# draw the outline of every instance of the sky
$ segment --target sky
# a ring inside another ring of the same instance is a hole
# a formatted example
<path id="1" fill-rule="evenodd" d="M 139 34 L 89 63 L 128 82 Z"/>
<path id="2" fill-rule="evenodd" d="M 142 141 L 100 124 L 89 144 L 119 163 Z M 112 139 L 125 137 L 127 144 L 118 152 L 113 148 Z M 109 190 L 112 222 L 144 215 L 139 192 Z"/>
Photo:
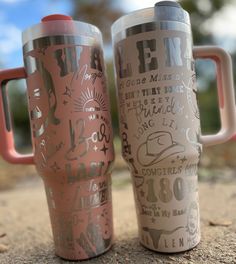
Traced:
<path id="1" fill-rule="evenodd" d="M 35 24 L 39 23 L 42 17 L 54 13 L 59 13 L 68 14 L 72 13 L 73 6 L 71 0 L 4 0 L 0 0 L 0 68 L 9 68 L 18 67 L 23 64 L 22 55 L 21 32 L 25 29 Z M 236 31 L 235 27 L 236 21 L 236 4 L 225 6 L 220 14 L 217 14 L 209 20 L 210 21 L 205 25 L 206 29 L 213 29 L 217 38 L 226 40 L 229 38 L 236 38 Z M 152 6 L 158 1 L 148 0 L 143 1 L 133 0 L 120 0 L 116 2 L 117 7 L 122 8 L 126 13 L 143 8 Z M 218 44 L 223 46 L 230 51 L 235 50 L 234 45 L 232 45 L 232 41 L 224 41 Z M 206 0 L 198 0 L 201 5 Z"/>
<path id="2" fill-rule="evenodd" d="M 23 64 L 22 53 L 21 32 L 25 29 L 31 26 L 40 22 L 41 18 L 47 15 L 54 13 L 61 13 L 68 14 L 72 11 L 72 6 L 70 0 L 55 0 L 52 5 L 52 1 L 44 0 L 0 0 L 0 62 L 2 67 L 2 64 L 4 68 L 15 67 L 21 66 Z"/>

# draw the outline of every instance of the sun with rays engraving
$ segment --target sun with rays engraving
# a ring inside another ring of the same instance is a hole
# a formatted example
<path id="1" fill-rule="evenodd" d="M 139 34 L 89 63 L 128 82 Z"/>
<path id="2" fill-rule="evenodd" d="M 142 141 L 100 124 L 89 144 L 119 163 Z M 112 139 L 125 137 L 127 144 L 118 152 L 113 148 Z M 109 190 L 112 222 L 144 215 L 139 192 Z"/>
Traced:
<path id="1" fill-rule="evenodd" d="M 88 112 L 103 111 L 107 111 L 107 108 L 106 103 L 102 95 L 103 94 L 101 94 L 94 90 L 89 90 L 89 88 L 87 88 L 87 91 L 81 93 L 81 95 L 79 98 L 75 99 L 74 104 L 75 108 L 75 112 Z"/>

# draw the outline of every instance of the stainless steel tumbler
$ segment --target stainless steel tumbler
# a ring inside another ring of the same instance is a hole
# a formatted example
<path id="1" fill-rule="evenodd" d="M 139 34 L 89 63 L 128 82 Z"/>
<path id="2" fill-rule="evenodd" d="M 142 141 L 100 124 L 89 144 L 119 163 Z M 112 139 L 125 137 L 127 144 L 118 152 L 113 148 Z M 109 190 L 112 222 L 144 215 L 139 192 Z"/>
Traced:
<path id="1" fill-rule="evenodd" d="M 231 62 L 230 56 L 223 49 L 216 47 L 197 47 L 192 50 L 192 44 L 191 27 L 188 13 L 176 2 L 169 1 L 157 2 L 155 7 L 139 10 L 118 19 L 112 26 L 112 33 L 116 75 L 120 130 L 123 156 L 129 165 L 132 177 L 138 223 L 140 242 L 147 248 L 161 252 L 178 252 L 190 249 L 197 245 L 200 239 L 198 184 L 197 174 L 199 161 L 202 150 L 202 144 L 209 145 L 221 143 L 229 139 L 235 131 L 235 120 L 234 95 Z M 215 61 L 217 68 L 218 91 L 222 129 L 215 135 L 201 136 L 200 131 L 200 124 L 197 100 L 196 78 L 193 55 L 197 58 L 209 58 Z"/>
<path id="2" fill-rule="evenodd" d="M 12 163 L 35 164 L 37 170 L 44 182 L 51 221 L 56 254 L 63 258 L 73 260 L 87 259 L 102 254 L 111 247 L 113 239 L 112 205 L 111 196 L 111 169 L 114 157 L 112 129 L 106 83 L 106 77 L 103 59 L 102 37 L 100 31 L 93 25 L 77 21 L 73 21 L 70 17 L 62 15 L 53 15 L 43 18 L 42 22 L 28 29 L 23 32 L 23 52 L 25 68 L 20 68 L 0 71 L 0 117 L 1 127 L 0 131 L 1 141 L 0 152 L 5 159 Z M 21 155 L 15 151 L 9 114 L 6 84 L 10 79 L 26 78 L 30 121 L 33 147 L 33 155 Z"/>

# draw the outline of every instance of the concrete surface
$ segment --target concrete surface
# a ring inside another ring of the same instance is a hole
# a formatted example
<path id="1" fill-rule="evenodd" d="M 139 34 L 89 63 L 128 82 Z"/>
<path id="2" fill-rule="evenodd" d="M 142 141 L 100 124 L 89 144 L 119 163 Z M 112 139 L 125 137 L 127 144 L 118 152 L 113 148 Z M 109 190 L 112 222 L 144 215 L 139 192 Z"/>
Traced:
<path id="1" fill-rule="evenodd" d="M 202 239 L 200 244 L 194 249 L 184 253 L 167 255 L 155 253 L 144 248 L 139 244 L 138 240 L 132 189 L 131 184 L 127 183 L 119 186 L 114 184 L 113 191 L 113 199 L 115 230 L 116 239 L 113 248 L 105 254 L 99 257 L 86 261 L 82 261 L 85 263 L 123 263 L 127 264 L 138 263 L 205 263 L 236 263 L 236 183 L 227 184 L 221 183 L 200 183 L 201 225 Z M 5 264 L 30 263 L 34 264 L 59 263 L 76 263 L 69 261 L 65 261 L 54 255 L 53 245 L 45 194 L 40 179 L 32 182 L 23 184 L 12 190 L 4 191 L 0 191 L 0 263 Z M 129 177 L 127 172 L 125 177 Z"/>

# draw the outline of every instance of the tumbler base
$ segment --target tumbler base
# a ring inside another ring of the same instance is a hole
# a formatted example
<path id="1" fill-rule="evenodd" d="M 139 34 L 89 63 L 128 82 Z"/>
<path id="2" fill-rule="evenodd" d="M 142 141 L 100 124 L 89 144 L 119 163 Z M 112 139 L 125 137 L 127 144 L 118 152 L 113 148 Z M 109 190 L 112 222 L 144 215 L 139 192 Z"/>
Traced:
<path id="1" fill-rule="evenodd" d="M 107 252 L 112 248 L 113 244 L 112 244 L 108 247 L 102 252 L 96 255 L 89 257 L 78 257 L 78 255 L 76 256 L 71 256 L 73 255 L 67 256 L 62 256 L 62 254 L 57 254 L 59 253 L 55 252 L 55 255 L 63 260 L 70 261 L 79 261 L 91 259 L 99 257 Z"/>
<path id="2" fill-rule="evenodd" d="M 196 247 L 200 243 L 200 239 L 198 242 L 189 248 L 182 249 L 176 250 L 170 250 L 172 251 L 168 250 L 170 251 L 164 249 L 164 250 L 159 249 L 161 250 L 154 249 L 144 244 L 140 241 L 139 241 L 141 245 L 142 246 L 147 249 L 157 253 L 166 254 L 174 254 L 184 252 L 189 251 Z"/>

